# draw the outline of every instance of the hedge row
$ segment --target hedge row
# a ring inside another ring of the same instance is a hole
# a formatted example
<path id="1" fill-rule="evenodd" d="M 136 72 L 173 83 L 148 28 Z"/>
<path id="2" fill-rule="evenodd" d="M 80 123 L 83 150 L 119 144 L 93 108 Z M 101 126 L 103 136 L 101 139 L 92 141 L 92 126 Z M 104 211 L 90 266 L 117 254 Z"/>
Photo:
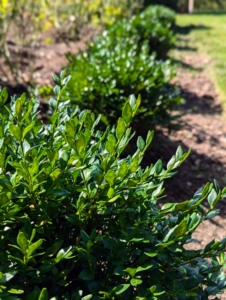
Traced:
<path id="1" fill-rule="evenodd" d="M 66 55 L 69 61 L 67 68 L 72 78 L 64 92 L 65 99 L 71 99 L 72 103 L 78 104 L 81 109 L 90 109 L 97 114 L 102 113 L 102 120 L 107 124 L 115 122 L 119 116 L 122 108 L 127 98 L 132 94 L 141 95 L 142 99 L 142 103 L 134 122 L 141 123 L 151 126 L 157 124 L 169 124 L 171 120 L 170 110 L 176 105 L 182 102 L 178 95 L 178 90 L 171 86 L 170 81 L 175 75 L 174 68 L 169 60 L 164 60 L 167 52 L 172 46 L 175 38 L 172 28 L 175 21 L 175 13 L 169 9 L 159 6 L 149 7 L 144 11 L 128 20 L 122 20 L 118 22 L 113 26 L 107 29 L 90 44 L 87 51 L 76 56 L 71 54 Z"/>

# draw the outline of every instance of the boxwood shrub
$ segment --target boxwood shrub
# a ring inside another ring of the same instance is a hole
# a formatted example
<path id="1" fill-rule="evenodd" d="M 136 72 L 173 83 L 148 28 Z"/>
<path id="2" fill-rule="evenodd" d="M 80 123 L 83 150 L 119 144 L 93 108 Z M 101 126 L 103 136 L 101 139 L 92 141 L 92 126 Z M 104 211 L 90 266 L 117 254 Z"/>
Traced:
<path id="1" fill-rule="evenodd" d="M 158 200 L 164 196 L 164 180 L 173 176 L 176 170 L 189 154 L 180 148 L 165 167 L 159 159 L 154 165 L 141 168 L 140 163 L 153 138 L 153 132 L 148 132 L 146 139 L 137 137 L 137 151 L 131 156 L 122 158 L 122 153 L 132 137 L 130 124 L 138 109 L 140 101 L 131 96 L 122 109 L 122 115 L 113 127 L 108 127 L 102 132 L 96 129 L 100 117 L 96 118 L 91 110 L 85 110 L 80 113 L 69 108 L 68 103 L 61 101 L 62 89 L 69 79 L 62 72 L 60 77 L 53 76 L 57 84 L 54 89 L 56 97 L 50 100 L 52 115 L 48 124 L 44 126 L 38 118 L 38 100 L 34 98 L 27 101 L 25 94 L 18 98 L 13 98 L 10 104 L 6 104 L 7 96 L 6 88 L 0 91 L 0 298 L 6 300 L 54 300 L 58 299 L 81 300 L 120 299 L 126 300 L 145 299 L 206 299 L 223 291 L 226 285 L 225 276 L 221 270 L 226 258 L 224 254 L 226 239 L 219 241 L 212 240 L 204 249 L 194 250 L 187 250 L 186 245 L 192 242 L 192 234 L 201 223 L 217 214 L 215 207 L 221 198 L 226 196 L 226 189 L 221 190 L 216 182 L 207 184 L 194 194 L 191 200 L 160 205 Z M 204 209 L 203 202 L 208 199 L 208 207 Z"/>
<path id="2" fill-rule="evenodd" d="M 170 85 L 170 80 L 175 76 L 175 72 L 169 60 L 164 62 L 156 60 L 154 55 L 149 55 L 149 46 L 145 44 L 138 50 L 139 46 L 130 38 L 129 42 L 118 43 L 111 47 L 106 47 L 106 40 L 111 37 L 107 36 L 97 44 L 89 45 L 89 51 L 76 55 L 68 54 L 69 63 L 68 68 L 68 73 L 72 75 L 72 79 L 65 90 L 65 99 L 71 99 L 72 104 L 77 104 L 82 109 L 90 109 L 96 114 L 102 113 L 102 120 L 107 124 L 114 124 L 120 115 L 120 112 L 130 94 L 141 95 L 142 99 L 142 104 L 139 109 L 138 113 L 134 120 L 134 123 L 144 124 L 147 128 L 156 124 L 169 124 L 171 120 L 170 112 L 175 105 L 181 103 L 178 90 Z"/>
<path id="3" fill-rule="evenodd" d="M 122 37 L 124 41 L 126 39 L 136 38 L 133 42 L 137 42 L 141 46 L 143 41 L 147 40 L 150 48 L 150 53 L 156 52 L 157 58 L 165 59 L 169 50 L 174 46 L 175 40 L 175 34 L 173 29 L 175 22 L 175 12 L 168 8 L 160 5 L 151 5 L 144 10 L 140 13 L 133 16 L 128 20 L 127 19 L 123 19 L 117 22 L 112 26 L 109 27 L 106 34 L 112 38 L 104 41 L 109 45 L 109 43 L 113 44 L 122 42 Z M 98 44 L 104 37 L 102 36 L 97 39 L 96 43 Z"/>
<path id="4" fill-rule="evenodd" d="M 79 55 L 67 54 L 69 62 L 67 69 L 72 78 L 65 92 L 65 99 L 71 98 L 71 103 L 76 104 L 82 109 L 90 109 L 96 114 L 102 113 L 102 120 L 107 124 L 114 124 L 120 115 L 121 110 L 130 94 L 141 95 L 142 99 L 142 104 L 139 109 L 138 113 L 133 122 L 148 127 L 158 124 L 168 125 L 172 122 L 170 112 L 174 106 L 179 104 L 183 101 L 179 97 L 179 91 L 170 85 L 171 79 L 176 75 L 169 59 L 164 61 L 156 59 L 156 57 L 165 57 L 173 43 L 174 35 L 171 28 L 175 20 L 175 13 L 169 9 L 159 6 L 153 6 L 147 8 L 141 13 L 132 17 L 130 20 L 121 20 L 106 30 L 89 45 L 87 51 Z"/>

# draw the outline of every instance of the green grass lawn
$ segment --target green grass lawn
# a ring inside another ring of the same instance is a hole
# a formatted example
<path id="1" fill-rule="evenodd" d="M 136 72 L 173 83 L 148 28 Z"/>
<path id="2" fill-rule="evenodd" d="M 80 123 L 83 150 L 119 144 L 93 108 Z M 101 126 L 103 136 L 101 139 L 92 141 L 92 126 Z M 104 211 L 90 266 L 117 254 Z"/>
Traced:
<path id="1" fill-rule="evenodd" d="M 189 44 L 190 47 L 196 47 L 200 53 L 208 54 L 210 57 L 212 62 L 208 68 L 211 75 L 216 85 L 217 90 L 221 98 L 223 103 L 226 104 L 226 13 L 224 14 L 205 14 L 183 15 L 177 14 L 177 24 L 182 27 L 183 33 L 185 35 L 190 39 Z M 189 28 L 190 25 L 194 25 Z"/>

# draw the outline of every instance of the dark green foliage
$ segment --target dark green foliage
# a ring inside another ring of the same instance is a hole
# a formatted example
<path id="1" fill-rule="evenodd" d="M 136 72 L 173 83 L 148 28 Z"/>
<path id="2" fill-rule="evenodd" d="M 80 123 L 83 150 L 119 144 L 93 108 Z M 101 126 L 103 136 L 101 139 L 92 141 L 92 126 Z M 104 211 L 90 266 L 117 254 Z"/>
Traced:
<path id="1" fill-rule="evenodd" d="M 99 119 L 95 119 L 94 114 L 88 110 L 78 113 L 68 107 L 68 102 L 61 102 L 62 89 L 69 79 L 62 72 L 60 78 L 53 76 L 56 83 L 54 90 L 56 97 L 49 102 L 53 112 L 48 125 L 44 126 L 37 117 L 38 102 L 35 98 L 27 102 L 25 94 L 6 105 L 7 93 L 4 88 L 0 95 L 0 265 L 0 298 L 6 300 L 91 299 L 95 300 L 110 299 L 132 300 L 139 299 L 205 299 L 222 291 L 225 287 L 225 275 L 220 271 L 225 261 L 225 239 L 219 242 L 214 240 L 203 249 L 195 251 L 185 249 L 184 245 L 190 243 L 192 234 L 199 224 L 217 214 L 215 207 L 221 198 L 226 196 L 226 189 L 221 191 L 217 183 L 213 184 L 208 183 L 194 195 L 193 199 L 180 203 L 168 203 L 161 207 L 157 203 L 164 194 L 163 181 L 172 176 L 188 155 L 180 147 L 165 168 L 160 160 L 145 169 L 140 167 L 143 156 L 153 137 L 153 132 L 148 132 L 146 139 L 137 137 L 137 150 L 134 155 L 121 159 L 121 154 L 131 139 L 130 124 L 139 106 L 139 102 L 133 97 L 126 103 L 115 127 L 107 128 L 103 133 L 95 129 Z M 203 203 L 208 198 L 208 208 L 204 210 Z"/>
<path id="2" fill-rule="evenodd" d="M 154 55 L 149 55 L 147 45 L 143 45 L 138 53 L 136 43 L 128 47 L 126 43 L 118 44 L 110 50 L 105 48 L 105 38 L 101 43 L 98 44 L 98 51 L 92 51 L 79 55 L 81 56 L 67 55 L 70 60 L 69 68 L 69 72 L 72 76 L 72 80 L 69 84 L 65 92 L 66 98 L 71 99 L 72 103 L 78 104 L 81 109 L 91 109 L 95 114 L 102 113 L 102 119 L 106 124 L 115 122 L 120 115 L 120 112 L 126 100 L 130 94 L 142 95 L 142 104 L 134 121 L 136 123 L 144 122 L 147 127 L 156 124 L 168 124 L 170 120 L 169 110 L 182 101 L 178 96 L 178 91 L 168 83 L 174 76 L 174 71 L 170 65 L 170 61 L 162 62 L 156 61 Z"/>
<path id="3" fill-rule="evenodd" d="M 168 7 L 176 11 L 177 9 L 178 2 L 182 1 L 180 0 L 144 0 L 144 6 L 147 6 L 155 4 L 159 5 L 163 5 Z"/>
<path id="4" fill-rule="evenodd" d="M 97 45 L 103 40 L 104 40 L 108 47 L 112 47 L 117 43 L 122 43 L 122 38 L 124 43 L 129 41 L 132 38 L 133 43 L 137 42 L 139 46 L 142 45 L 142 42 L 147 41 L 149 45 L 150 49 L 150 53 L 156 52 L 157 58 L 162 59 L 166 58 L 168 51 L 174 46 L 175 40 L 175 35 L 172 29 L 176 19 L 175 12 L 170 9 L 163 6 L 157 5 L 153 5 L 148 7 L 139 14 L 132 16 L 129 20 L 123 19 L 108 28 L 107 32 L 103 33 L 109 37 L 106 41 L 104 36 L 99 37 L 95 41 Z"/>
<path id="5" fill-rule="evenodd" d="M 220 10 L 222 13 L 222 9 L 225 10 L 226 8 L 226 4 L 224 0 L 198 0 L 200 1 L 195 1 L 194 4 L 195 11 L 207 11 Z"/>
<path id="6" fill-rule="evenodd" d="M 90 44 L 87 51 L 78 55 L 67 54 L 69 60 L 68 71 L 72 78 L 64 93 L 66 99 L 70 98 L 73 104 L 78 104 L 81 109 L 91 109 L 96 114 L 102 113 L 102 120 L 107 124 L 114 124 L 117 119 L 126 100 L 130 94 L 141 95 L 142 99 L 142 104 L 133 123 L 142 124 L 149 128 L 156 124 L 169 124 L 171 121 L 170 111 L 176 105 L 182 102 L 178 95 L 178 90 L 170 85 L 170 80 L 175 76 L 174 69 L 169 60 L 164 61 L 160 60 L 156 60 L 156 54 L 150 54 L 150 49 L 154 51 L 161 57 L 166 55 L 166 53 L 172 45 L 174 36 L 170 28 L 175 18 L 174 13 L 168 9 L 156 6 L 148 8 L 139 15 L 132 17 L 129 21 L 125 20 L 120 21 L 97 37 L 94 43 Z"/>

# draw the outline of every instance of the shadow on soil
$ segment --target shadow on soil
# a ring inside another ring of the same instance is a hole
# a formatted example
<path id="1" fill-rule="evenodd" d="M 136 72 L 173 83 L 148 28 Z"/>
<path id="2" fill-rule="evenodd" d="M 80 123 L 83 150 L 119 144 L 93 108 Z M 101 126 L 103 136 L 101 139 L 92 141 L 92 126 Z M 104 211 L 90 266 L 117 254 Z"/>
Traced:
<path id="1" fill-rule="evenodd" d="M 178 109 L 183 113 L 189 112 L 195 114 L 212 115 L 220 114 L 223 112 L 223 108 L 221 104 L 216 102 L 213 97 L 213 96 L 208 94 L 204 94 L 201 98 L 197 94 L 190 91 L 186 89 L 181 89 L 181 91 L 180 96 L 185 99 L 185 104 L 184 104 Z"/>
<path id="2" fill-rule="evenodd" d="M 22 84 L 17 84 L 11 85 L 7 83 L 0 80 L 0 87 L 3 88 L 7 88 L 7 90 L 10 98 L 11 97 L 15 95 L 19 96 L 24 93 L 28 94 L 28 90 L 27 86 L 26 86 Z"/>

